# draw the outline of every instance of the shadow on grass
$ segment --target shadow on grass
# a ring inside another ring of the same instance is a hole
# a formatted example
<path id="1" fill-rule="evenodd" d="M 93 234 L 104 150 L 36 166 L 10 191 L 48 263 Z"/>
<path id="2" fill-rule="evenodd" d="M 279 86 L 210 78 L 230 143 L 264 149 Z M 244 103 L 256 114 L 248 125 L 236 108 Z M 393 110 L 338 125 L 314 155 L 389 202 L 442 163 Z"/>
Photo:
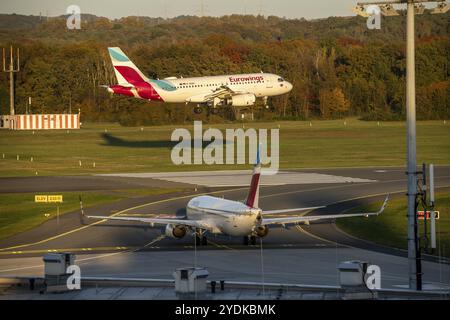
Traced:
<path id="1" fill-rule="evenodd" d="M 125 140 L 107 133 L 102 133 L 102 137 L 104 141 L 103 145 L 110 146 L 118 147 L 135 148 L 166 148 L 170 149 L 179 143 L 179 141 L 161 140 L 153 140 L 139 141 Z M 204 148 L 212 142 L 206 141 L 201 140 L 202 148 Z M 226 144 L 228 142 L 225 140 L 217 140 L 218 143 L 222 142 L 222 144 Z M 190 140 L 191 146 L 193 149 L 195 140 Z"/>
<path id="2" fill-rule="evenodd" d="M 155 140 L 139 141 L 125 140 L 107 133 L 102 133 L 102 137 L 104 140 L 104 145 L 117 147 L 136 148 L 172 148 L 178 143 L 177 141 L 163 140 Z"/>

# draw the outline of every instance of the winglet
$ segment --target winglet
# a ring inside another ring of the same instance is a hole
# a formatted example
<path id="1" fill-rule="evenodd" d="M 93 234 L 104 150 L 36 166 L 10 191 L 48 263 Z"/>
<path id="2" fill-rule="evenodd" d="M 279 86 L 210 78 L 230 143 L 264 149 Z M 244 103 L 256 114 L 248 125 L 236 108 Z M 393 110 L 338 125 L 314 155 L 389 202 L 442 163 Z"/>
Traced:
<path id="1" fill-rule="evenodd" d="M 385 209 L 387 205 L 389 198 L 390 194 L 387 194 L 386 198 L 385 199 L 383 204 L 380 209 L 377 213 L 377 215 L 381 214 Z"/>

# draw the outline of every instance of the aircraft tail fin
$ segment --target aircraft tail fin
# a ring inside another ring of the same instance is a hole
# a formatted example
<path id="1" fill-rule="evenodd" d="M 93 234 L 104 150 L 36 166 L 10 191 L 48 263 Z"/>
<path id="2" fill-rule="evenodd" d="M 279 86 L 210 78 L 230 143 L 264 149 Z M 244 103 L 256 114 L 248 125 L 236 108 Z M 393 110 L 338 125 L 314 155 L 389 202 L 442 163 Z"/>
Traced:
<path id="1" fill-rule="evenodd" d="M 246 205 L 254 208 L 258 208 L 259 204 L 259 187 L 260 183 L 261 167 L 260 151 L 260 147 L 258 145 L 256 160 L 255 165 L 253 171 L 252 178 L 248 195 L 246 201 Z"/>
<path id="2" fill-rule="evenodd" d="M 108 50 L 114 70 L 118 84 L 122 85 L 130 83 L 131 84 L 142 82 L 148 82 L 148 79 L 136 66 L 126 55 L 119 47 L 108 47 Z"/>

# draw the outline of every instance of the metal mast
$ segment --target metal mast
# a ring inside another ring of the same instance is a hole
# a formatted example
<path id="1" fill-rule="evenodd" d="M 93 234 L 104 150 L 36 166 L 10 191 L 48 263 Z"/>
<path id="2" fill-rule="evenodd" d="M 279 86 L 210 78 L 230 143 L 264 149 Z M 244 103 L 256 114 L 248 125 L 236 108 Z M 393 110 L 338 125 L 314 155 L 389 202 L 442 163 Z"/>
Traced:
<path id="1" fill-rule="evenodd" d="M 388 16 L 398 15 L 392 5 L 395 4 L 407 4 L 406 37 L 406 110 L 407 132 L 407 158 L 406 173 L 408 177 L 407 188 L 408 209 L 407 214 L 408 221 L 407 228 L 409 279 L 409 289 L 422 290 L 422 278 L 420 254 L 417 231 L 417 190 L 416 147 L 416 103 L 415 80 L 415 15 L 416 9 L 419 14 L 425 12 L 422 3 L 437 2 L 438 6 L 431 13 L 444 13 L 450 9 L 450 5 L 444 1 L 434 0 L 393 0 L 391 1 L 359 2 L 354 10 L 359 15 L 367 17 L 367 13 L 363 10 L 366 6 L 375 5 L 379 6 L 383 15 Z"/>
<path id="2" fill-rule="evenodd" d="M 6 55 L 4 47 L 3 50 L 3 72 L 8 72 L 10 76 L 10 114 L 11 116 L 15 115 L 14 90 L 14 73 L 20 71 L 20 52 L 18 47 L 17 50 L 17 63 L 15 67 L 14 64 L 13 48 L 11 45 L 10 50 L 10 63 L 8 69 L 6 67 Z"/>

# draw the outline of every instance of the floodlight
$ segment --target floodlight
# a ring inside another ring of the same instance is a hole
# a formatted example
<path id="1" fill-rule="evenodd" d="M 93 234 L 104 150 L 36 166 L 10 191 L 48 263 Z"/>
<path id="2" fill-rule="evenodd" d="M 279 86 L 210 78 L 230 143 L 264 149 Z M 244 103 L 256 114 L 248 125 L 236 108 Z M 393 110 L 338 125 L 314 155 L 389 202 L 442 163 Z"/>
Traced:
<path id="1" fill-rule="evenodd" d="M 422 4 L 416 4 L 415 7 L 415 14 L 419 15 L 424 13 L 425 11 L 425 6 Z"/>
<path id="2" fill-rule="evenodd" d="M 352 9 L 353 12 L 359 16 L 365 17 L 366 18 L 370 16 L 371 15 L 367 13 L 364 7 L 365 6 L 359 5 L 353 8 Z"/>
<path id="3" fill-rule="evenodd" d="M 385 5 L 380 5 L 381 14 L 384 16 L 398 16 L 399 14 L 392 5 L 388 4 L 383 4 Z"/>
<path id="4" fill-rule="evenodd" d="M 439 3 L 437 7 L 432 10 L 431 13 L 434 14 L 445 13 L 450 10 L 450 4 L 448 3 L 443 2 Z"/>

